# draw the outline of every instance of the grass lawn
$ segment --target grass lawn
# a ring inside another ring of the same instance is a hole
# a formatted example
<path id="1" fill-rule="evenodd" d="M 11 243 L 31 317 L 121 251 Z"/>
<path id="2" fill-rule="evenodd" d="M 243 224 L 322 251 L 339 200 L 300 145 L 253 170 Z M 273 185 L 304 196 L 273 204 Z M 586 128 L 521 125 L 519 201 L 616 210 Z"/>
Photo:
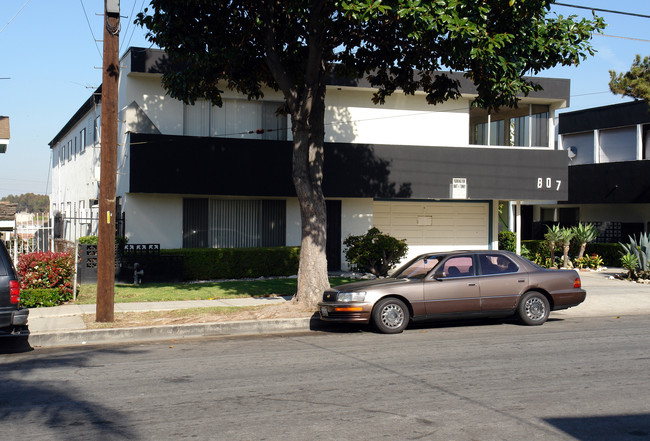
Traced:
<path id="1" fill-rule="evenodd" d="M 266 297 L 275 295 L 282 296 L 295 294 L 297 285 L 297 279 L 276 279 L 196 283 L 163 284 L 125 285 L 115 285 L 114 292 L 114 303 L 195 300 L 222 299 L 249 297 Z M 94 304 L 96 300 L 97 284 L 80 284 L 76 304 Z M 330 284 L 334 286 L 355 281 L 354 279 L 335 277 L 330 278 Z"/>

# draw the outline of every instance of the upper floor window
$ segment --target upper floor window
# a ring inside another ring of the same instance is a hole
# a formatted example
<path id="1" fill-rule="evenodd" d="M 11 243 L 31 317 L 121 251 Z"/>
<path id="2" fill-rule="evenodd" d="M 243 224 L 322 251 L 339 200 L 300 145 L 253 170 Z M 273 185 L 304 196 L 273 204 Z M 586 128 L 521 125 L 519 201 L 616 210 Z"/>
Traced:
<path id="1" fill-rule="evenodd" d="M 183 117 L 184 134 L 191 136 L 211 136 L 273 140 L 287 140 L 287 116 L 276 114 L 282 103 L 278 102 L 237 100 L 231 99 L 225 99 L 221 108 L 214 106 L 204 100 L 198 101 L 193 105 L 185 105 Z"/>
<path id="2" fill-rule="evenodd" d="M 84 128 L 80 130 L 79 139 L 80 142 L 79 147 L 80 147 L 79 152 L 82 153 L 85 151 L 86 143 L 86 128 Z"/>
<path id="3" fill-rule="evenodd" d="M 488 113 L 485 109 L 474 108 L 470 109 L 470 144 L 475 145 L 525 147 L 549 147 L 549 125 L 550 113 L 548 105 L 531 105 L 516 108 L 504 109 L 496 113 Z"/>

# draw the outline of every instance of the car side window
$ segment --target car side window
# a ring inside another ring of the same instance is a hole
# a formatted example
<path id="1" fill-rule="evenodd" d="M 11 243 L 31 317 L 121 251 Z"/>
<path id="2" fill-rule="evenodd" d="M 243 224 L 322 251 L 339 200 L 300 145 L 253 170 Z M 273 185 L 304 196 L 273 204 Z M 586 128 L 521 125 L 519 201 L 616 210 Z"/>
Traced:
<path id="1" fill-rule="evenodd" d="M 445 272 L 447 278 L 474 276 L 473 261 L 472 256 L 456 256 L 450 258 L 444 262 L 442 270 Z"/>
<path id="2" fill-rule="evenodd" d="M 519 272 L 519 267 L 514 262 L 504 255 L 496 254 L 482 254 L 479 259 L 481 267 L 481 273 L 484 275 L 505 274 Z"/>

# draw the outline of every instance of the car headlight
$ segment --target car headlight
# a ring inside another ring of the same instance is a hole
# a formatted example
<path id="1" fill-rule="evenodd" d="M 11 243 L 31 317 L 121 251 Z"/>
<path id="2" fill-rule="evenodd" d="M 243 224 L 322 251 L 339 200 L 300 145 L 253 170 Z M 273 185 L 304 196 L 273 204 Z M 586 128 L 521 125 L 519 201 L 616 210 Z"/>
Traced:
<path id="1" fill-rule="evenodd" d="M 365 299 L 366 292 L 338 292 L 337 295 L 337 302 L 363 302 Z"/>

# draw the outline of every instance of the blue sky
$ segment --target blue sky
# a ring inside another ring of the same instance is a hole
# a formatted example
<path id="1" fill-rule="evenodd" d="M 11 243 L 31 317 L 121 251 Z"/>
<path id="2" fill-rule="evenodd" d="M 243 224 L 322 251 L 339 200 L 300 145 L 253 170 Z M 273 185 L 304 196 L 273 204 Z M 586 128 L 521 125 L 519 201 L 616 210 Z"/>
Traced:
<path id="1" fill-rule="evenodd" d="M 1 0 L 0 17 L 0 78 L 11 78 L 0 80 L 0 115 L 10 116 L 11 138 L 7 152 L 0 155 L 0 197 L 25 193 L 47 194 L 50 189 L 49 179 L 50 149 L 48 144 L 62 127 L 101 83 L 102 45 L 93 39 L 102 39 L 102 24 L 103 0 Z M 592 42 L 598 54 L 576 67 L 555 68 L 545 72 L 541 76 L 571 79 L 571 106 L 569 111 L 627 101 L 608 92 L 609 70 L 627 71 L 636 54 L 650 55 L 650 19 L 599 12 L 609 25 L 604 33 L 609 36 L 595 36 Z M 149 47 L 142 29 L 132 24 L 133 17 L 148 4 L 148 0 L 121 0 L 120 5 L 123 18 L 120 39 L 120 55 L 129 46 Z M 561 3 L 650 15 L 650 2 L 646 0 L 624 0 L 616 2 L 605 0 L 562 0 Z M 591 16 L 591 11 L 555 5 L 551 11 L 564 15 Z"/>

